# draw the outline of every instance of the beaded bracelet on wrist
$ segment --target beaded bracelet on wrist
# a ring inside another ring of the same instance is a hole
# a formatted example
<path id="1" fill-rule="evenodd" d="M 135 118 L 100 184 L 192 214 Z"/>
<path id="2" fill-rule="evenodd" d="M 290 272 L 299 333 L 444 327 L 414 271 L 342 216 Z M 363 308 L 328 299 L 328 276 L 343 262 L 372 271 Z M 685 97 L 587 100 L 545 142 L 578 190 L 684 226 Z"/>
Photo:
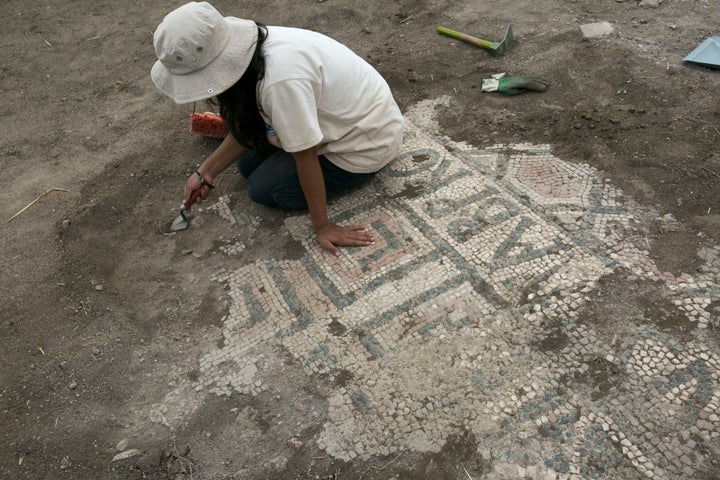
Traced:
<path id="1" fill-rule="evenodd" d="M 203 185 L 207 185 L 210 189 L 214 189 L 215 187 L 212 183 L 208 182 L 201 173 L 200 173 L 198 169 L 195 173 L 197 174 L 201 181 Z"/>

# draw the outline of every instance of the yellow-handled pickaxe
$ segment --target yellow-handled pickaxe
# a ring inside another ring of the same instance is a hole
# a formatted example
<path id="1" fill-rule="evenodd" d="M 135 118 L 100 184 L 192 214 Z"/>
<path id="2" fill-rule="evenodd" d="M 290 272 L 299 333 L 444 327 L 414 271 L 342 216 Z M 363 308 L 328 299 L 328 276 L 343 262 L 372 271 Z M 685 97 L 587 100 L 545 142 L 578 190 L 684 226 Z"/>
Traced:
<path id="1" fill-rule="evenodd" d="M 506 51 L 512 39 L 512 27 L 509 23 L 503 39 L 499 42 L 492 42 L 478 38 L 462 33 L 440 26 L 437 27 L 437 32 L 455 39 L 461 40 L 476 46 L 489 50 L 497 56 L 503 55 Z"/>

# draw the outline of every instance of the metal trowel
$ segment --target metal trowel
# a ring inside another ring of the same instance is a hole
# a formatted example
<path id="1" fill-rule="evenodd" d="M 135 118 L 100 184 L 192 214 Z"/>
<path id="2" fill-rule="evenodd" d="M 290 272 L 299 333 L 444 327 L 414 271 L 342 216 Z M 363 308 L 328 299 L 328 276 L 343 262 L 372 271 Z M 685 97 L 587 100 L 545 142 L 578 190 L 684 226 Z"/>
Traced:
<path id="1" fill-rule="evenodd" d="M 190 219 L 186 216 L 186 212 L 189 212 L 191 207 L 196 201 L 200 195 L 201 186 L 192 193 L 190 198 L 187 203 L 183 202 L 180 207 L 180 215 L 174 219 L 170 227 L 170 231 L 181 231 L 186 229 L 189 227 Z"/>

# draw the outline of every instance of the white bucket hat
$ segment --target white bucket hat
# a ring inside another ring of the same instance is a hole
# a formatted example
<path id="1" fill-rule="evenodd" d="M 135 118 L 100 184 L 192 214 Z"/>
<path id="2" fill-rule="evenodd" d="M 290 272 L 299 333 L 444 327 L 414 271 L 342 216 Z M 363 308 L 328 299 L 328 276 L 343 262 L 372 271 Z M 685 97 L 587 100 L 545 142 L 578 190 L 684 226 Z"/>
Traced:
<path id="1" fill-rule="evenodd" d="M 179 104 L 193 102 L 210 98 L 226 90 L 238 81 L 248 67 L 255 51 L 258 35 L 256 22 L 232 17 L 223 17 L 213 6 L 206 2 L 191 2 L 169 13 L 154 32 L 154 46 L 158 60 L 152 67 L 151 76 L 155 86 Z"/>

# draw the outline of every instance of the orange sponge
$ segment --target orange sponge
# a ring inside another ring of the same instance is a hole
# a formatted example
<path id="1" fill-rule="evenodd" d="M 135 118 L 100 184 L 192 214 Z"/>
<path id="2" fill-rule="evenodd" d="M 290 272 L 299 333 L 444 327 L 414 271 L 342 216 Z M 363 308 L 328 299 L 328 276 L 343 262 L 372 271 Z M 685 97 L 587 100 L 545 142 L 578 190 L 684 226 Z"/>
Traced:
<path id="1" fill-rule="evenodd" d="M 219 115 L 209 112 L 203 113 L 194 113 L 190 115 L 190 132 L 211 138 L 224 139 L 228 133 L 228 129 L 224 121 Z"/>

